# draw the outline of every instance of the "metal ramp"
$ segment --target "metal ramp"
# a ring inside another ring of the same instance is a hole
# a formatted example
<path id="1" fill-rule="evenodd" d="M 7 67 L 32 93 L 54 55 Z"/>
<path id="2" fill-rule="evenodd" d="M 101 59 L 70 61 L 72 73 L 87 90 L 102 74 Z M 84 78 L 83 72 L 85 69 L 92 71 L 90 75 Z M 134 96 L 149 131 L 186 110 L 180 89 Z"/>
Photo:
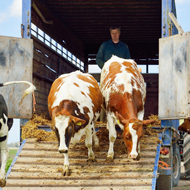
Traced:
<path id="1" fill-rule="evenodd" d="M 119 138 L 116 140 L 114 148 L 115 154 L 114 162 L 105 162 L 108 149 L 108 142 L 100 142 L 100 149 L 98 150 L 93 148 L 97 161 L 92 163 L 87 162 L 87 149 L 84 144 L 84 141 L 75 145 L 70 144 L 69 161 L 70 163 L 71 175 L 67 177 L 62 176 L 62 171 L 64 156 L 58 152 L 58 147 L 57 142 L 47 142 L 43 141 L 37 142 L 36 139 L 28 139 L 24 141 L 21 147 L 20 152 L 16 157 L 14 165 L 12 164 L 7 176 L 7 183 L 3 190 L 20 190 L 24 189 L 31 190 L 47 190 L 51 189 L 56 190 L 62 189 L 67 190 L 109 190 L 107 189 L 116 190 L 125 190 L 123 189 L 132 190 L 146 190 L 155 189 L 155 182 L 156 180 L 158 159 L 154 158 L 159 157 L 157 143 L 156 137 L 147 136 L 145 135 L 141 141 L 141 157 L 140 161 L 132 161 L 128 159 L 124 150 L 124 144 L 120 143 L 123 139 Z"/>

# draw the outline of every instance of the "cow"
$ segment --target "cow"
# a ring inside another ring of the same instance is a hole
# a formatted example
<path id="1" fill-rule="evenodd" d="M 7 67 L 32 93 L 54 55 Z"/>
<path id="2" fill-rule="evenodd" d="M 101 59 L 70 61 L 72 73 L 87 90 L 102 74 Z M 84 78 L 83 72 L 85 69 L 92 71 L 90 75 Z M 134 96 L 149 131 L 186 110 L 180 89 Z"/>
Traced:
<path id="1" fill-rule="evenodd" d="M 184 119 L 184 121 L 178 128 L 178 130 L 185 132 L 188 132 L 186 133 L 190 134 L 190 119 Z"/>
<path id="2" fill-rule="evenodd" d="M 144 107 L 146 96 L 146 90 L 145 83 L 143 77 L 139 71 L 137 65 L 134 60 L 128 59 L 124 59 L 113 55 L 104 65 L 102 69 L 100 83 L 100 88 L 103 96 L 104 102 L 107 118 L 107 127 L 109 131 L 109 148 L 107 157 L 107 161 L 113 161 L 114 153 L 113 149 L 116 138 L 116 130 L 115 125 L 118 125 L 123 131 L 124 144 L 126 146 L 129 158 L 136 160 L 141 159 L 139 154 L 140 150 L 140 145 L 139 141 L 143 134 L 143 126 L 145 126 L 155 122 L 154 120 L 143 120 L 144 114 Z"/>
<path id="3" fill-rule="evenodd" d="M 11 128 L 13 123 L 13 119 L 12 118 L 8 118 L 8 110 L 7 105 L 3 96 L 0 93 L 0 138 L 1 156 L 1 161 L 0 180 L 0 186 L 3 187 L 6 185 L 6 179 L 5 168 L 9 153 L 8 144 L 7 145 L 8 137 L 8 130 L 9 132 Z M 30 85 L 30 87 L 25 90 L 24 93 L 22 100 L 26 95 L 27 95 L 31 93 L 36 89 L 34 85 L 29 82 L 25 81 L 10 81 L 12 82 L 0 83 L 0 87 L 7 86 L 7 85 L 23 83 Z"/>
<path id="4" fill-rule="evenodd" d="M 67 74 L 63 74 L 58 78 L 54 81 L 51 87 L 48 98 L 48 107 L 49 113 L 55 125 L 55 132 L 57 136 L 58 140 L 58 148 L 59 152 L 64 154 L 63 176 L 69 176 L 70 174 L 68 154 L 70 139 L 73 144 L 79 142 L 82 136 L 86 134 L 85 144 L 88 149 L 88 161 L 96 161 L 94 153 L 92 149 L 92 136 L 94 139 L 96 147 L 99 145 L 99 140 L 95 133 L 95 122 L 98 118 L 101 110 L 101 106 L 103 102 L 103 98 L 98 84 L 96 80 L 88 73 L 83 73 L 79 71 L 75 71 Z"/>

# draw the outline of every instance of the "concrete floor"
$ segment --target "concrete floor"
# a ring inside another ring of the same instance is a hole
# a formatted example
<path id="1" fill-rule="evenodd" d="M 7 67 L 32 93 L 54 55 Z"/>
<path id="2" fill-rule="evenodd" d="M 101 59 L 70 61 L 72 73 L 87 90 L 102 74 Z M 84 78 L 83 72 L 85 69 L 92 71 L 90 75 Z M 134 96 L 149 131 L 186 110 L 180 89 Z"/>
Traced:
<path id="1" fill-rule="evenodd" d="M 190 178 L 189 180 L 185 180 L 183 179 L 185 175 L 184 172 L 185 172 L 183 164 L 183 161 L 181 164 L 181 177 L 179 183 L 177 187 L 173 187 L 173 190 L 190 190 Z"/>
<path id="2" fill-rule="evenodd" d="M 178 186 L 177 187 L 173 187 L 173 190 L 190 190 L 190 180 L 180 180 Z"/>

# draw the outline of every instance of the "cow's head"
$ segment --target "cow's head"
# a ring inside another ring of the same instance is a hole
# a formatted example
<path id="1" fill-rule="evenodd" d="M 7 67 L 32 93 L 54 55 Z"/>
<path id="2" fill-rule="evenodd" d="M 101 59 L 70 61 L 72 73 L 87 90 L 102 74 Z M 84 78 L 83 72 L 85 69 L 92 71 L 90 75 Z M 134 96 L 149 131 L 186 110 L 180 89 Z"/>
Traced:
<path id="1" fill-rule="evenodd" d="M 179 126 L 178 129 L 179 130 L 184 132 L 188 132 L 186 133 L 190 134 L 190 119 L 184 119 L 184 123 Z"/>
<path id="2" fill-rule="evenodd" d="M 143 136 L 143 126 L 145 126 L 155 122 L 155 120 L 144 120 L 142 121 L 138 119 L 131 119 L 127 120 L 122 117 L 119 113 L 116 113 L 116 116 L 121 124 L 124 126 L 123 136 L 125 145 L 127 149 L 129 158 L 136 159 L 140 158 L 139 155 L 140 146 L 139 143 L 140 138 Z"/>
<path id="3" fill-rule="evenodd" d="M 85 126 L 83 125 L 87 122 L 85 120 L 72 116 L 60 115 L 55 117 L 55 131 L 58 139 L 59 145 L 59 152 L 62 153 L 68 153 L 69 143 L 71 139 L 77 131 Z"/>

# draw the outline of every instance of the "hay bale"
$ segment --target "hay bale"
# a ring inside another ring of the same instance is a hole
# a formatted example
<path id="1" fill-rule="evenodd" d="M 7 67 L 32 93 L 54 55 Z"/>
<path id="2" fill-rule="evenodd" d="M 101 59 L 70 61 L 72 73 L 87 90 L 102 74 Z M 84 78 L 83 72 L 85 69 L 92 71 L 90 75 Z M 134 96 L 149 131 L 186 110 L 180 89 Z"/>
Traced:
<path id="1" fill-rule="evenodd" d="M 154 126 L 156 126 L 160 127 L 161 125 L 161 120 L 158 119 L 158 115 L 155 115 L 151 114 L 151 115 L 147 117 L 151 120 L 155 120 L 156 122 L 155 121 Z"/>
<path id="2" fill-rule="evenodd" d="M 34 114 L 31 120 L 28 121 L 22 128 L 22 135 L 21 137 L 23 140 L 27 138 L 37 138 L 37 141 L 57 141 L 57 138 L 54 132 L 54 123 L 50 120 L 46 118 L 45 114 L 41 114 L 41 115 Z M 99 139 L 99 142 L 102 143 L 109 142 L 109 132 L 107 128 L 106 127 L 106 123 L 101 122 L 97 122 L 95 127 L 100 129 L 96 133 Z M 144 134 L 152 136 L 158 134 L 156 133 L 158 132 L 151 127 L 144 129 Z M 151 115 L 147 118 L 156 120 L 155 124 L 152 126 L 159 126 L 161 125 L 161 121 L 158 119 L 158 115 Z M 37 127 L 42 125 L 49 125 L 52 130 L 51 132 L 43 130 L 37 129 L 39 128 Z M 122 136 L 123 132 L 117 132 L 117 139 L 123 139 L 123 137 Z M 81 140 L 81 142 L 83 142 L 85 138 L 84 136 Z M 123 141 L 121 140 L 122 141 L 121 144 L 123 144 Z"/>
<path id="3" fill-rule="evenodd" d="M 47 119 L 44 114 L 41 114 L 40 116 L 36 114 L 34 114 L 32 118 L 22 127 L 22 135 L 21 137 L 23 140 L 27 138 L 37 138 L 37 141 L 57 141 L 57 138 L 54 131 L 54 125 L 52 121 Z M 41 125 L 47 125 L 51 127 L 49 128 L 53 130 L 52 131 L 48 131 L 37 129 L 39 128 L 37 127 Z"/>
<path id="4" fill-rule="evenodd" d="M 158 115 L 154 115 L 152 113 L 149 117 L 148 115 L 148 119 L 153 120 L 155 120 L 155 123 L 150 126 L 146 127 L 144 130 L 144 135 L 152 136 L 156 136 L 160 131 L 159 131 L 155 129 L 152 128 L 155 127 L 161 127 L 161 120 L 158 119 Z"/>

